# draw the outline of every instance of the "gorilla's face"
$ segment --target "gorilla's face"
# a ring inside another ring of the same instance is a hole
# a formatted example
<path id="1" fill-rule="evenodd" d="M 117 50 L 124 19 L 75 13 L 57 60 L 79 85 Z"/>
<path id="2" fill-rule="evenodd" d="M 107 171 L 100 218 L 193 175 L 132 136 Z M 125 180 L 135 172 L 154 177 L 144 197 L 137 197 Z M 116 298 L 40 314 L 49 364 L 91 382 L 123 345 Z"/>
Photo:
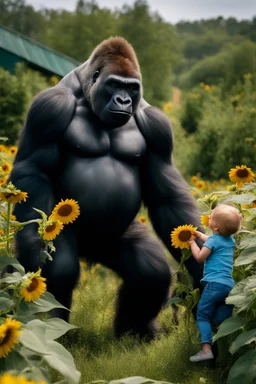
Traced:
<path id="1" fill-rule="evenodd" d="M 114 74 L 108 74 L 105 72 L 96 71 L 93 76 L 93 83 L 90 92 L 90 101 L 93 112 L 103 121 L 107 123 L 111 127 L 121 126 L 127 123 L 131 117 L 135 112 L 141 97 L 141 84 L 138 79 L 131 77 L 125 77 Z"/>

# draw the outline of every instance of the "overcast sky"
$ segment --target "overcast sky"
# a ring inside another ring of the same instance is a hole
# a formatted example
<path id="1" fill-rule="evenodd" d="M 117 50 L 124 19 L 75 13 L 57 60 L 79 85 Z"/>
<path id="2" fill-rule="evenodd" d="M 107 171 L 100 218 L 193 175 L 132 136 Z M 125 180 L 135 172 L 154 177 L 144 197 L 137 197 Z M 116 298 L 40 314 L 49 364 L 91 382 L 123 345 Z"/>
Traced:
<path id="1" fill-rule="evenodd" d="M 256 16 L 256 0 L 147 0 L 148 3 L 152 11 L 157 11 L 163 19 L 171 23 L 176 23 L 181 20 L 190 20 L 188 21 L 213 18 L 221 16 L 225 18 L 230 17 L 234 17 L 239 20 L 244 19 L 252 19 L 253 16 Z M 69 11 L 74 11 L 77 0 L 26 0 L 26 3 L 33 5 L 35 9 L 40 9 L 40 7 L 59 9 L 65 9 Z M 102 8 L 105 7 L 113 10 L 122 7 L 123 4 L 133 4 L 135 0 L 96 0 L 97 4 Z"/>

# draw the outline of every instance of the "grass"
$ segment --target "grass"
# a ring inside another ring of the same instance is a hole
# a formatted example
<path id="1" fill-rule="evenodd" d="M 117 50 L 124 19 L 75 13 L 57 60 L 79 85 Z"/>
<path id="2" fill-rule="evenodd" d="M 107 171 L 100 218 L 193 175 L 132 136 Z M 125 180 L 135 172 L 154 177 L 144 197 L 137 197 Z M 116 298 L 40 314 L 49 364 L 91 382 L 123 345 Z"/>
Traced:
<path id="1" fill-rule="evenodd" d="M 81 373 L 81 384 L 99 380 L 112 380 L 135 376 L 140 376 L 156 380 L 178 384 L 196 384 L 200 383 L 215 384 L 223 384 L 220 378 L 220 370 L 215 368 L 212 362 L 195 364 L 189 363 L 189 356 L 198 351 L 199 345 L 193 344 L 188 333 L 195 334 L 196 330 L 194 323 L 190 325 L 189 333 L 185 325 L 184 316 L 180 315 L 180 322 L 177 327 L 172 321 L 173 315 L 171 307 L 164 308 L 159 316 L 159 324 L 164 331 L 158 339 L 148 344 L 139 342 L 135 337 L 126 336 L 120 340 L 115 339 L 113 333 L 113 325 L 115 302 L 120 281 L 111 271 L 97 265 L 89 269 L 84 265 L 82 269 L 81 281 L 74 293 L 74 298 L 71 316 L 71 323 L 78 326 L 77 330 L 70 331 L 63 342 L 65 346 L 73 355 L 77 368 Z"/>

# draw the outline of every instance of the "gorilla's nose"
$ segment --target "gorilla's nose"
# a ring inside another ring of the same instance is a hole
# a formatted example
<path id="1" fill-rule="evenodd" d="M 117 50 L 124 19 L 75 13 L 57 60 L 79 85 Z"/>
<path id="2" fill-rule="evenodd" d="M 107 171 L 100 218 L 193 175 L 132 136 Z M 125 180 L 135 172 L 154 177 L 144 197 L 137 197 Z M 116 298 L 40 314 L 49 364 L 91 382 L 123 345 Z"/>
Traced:
<path id="1" fill-rule="evenodd" d="M 123 96 L 119 94 L 114 96 L 114 101 L 118 106 L 122 108 L 125 107 L 126 107 L 126 108 L 131 106 L 132 102 L 131 98 L 128 96 Z"/>

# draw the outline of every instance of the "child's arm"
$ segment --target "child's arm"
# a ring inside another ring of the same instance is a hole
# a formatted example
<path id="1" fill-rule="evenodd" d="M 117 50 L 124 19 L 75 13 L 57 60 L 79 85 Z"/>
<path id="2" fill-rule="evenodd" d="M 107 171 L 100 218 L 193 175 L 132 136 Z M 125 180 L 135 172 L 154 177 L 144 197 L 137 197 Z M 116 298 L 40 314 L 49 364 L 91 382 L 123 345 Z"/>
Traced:
<path id="1" fill-rule="evenodd" d="M 196 231 L 193 233 L 195 237 L 199 238 L 203 243 L 207 240 L 209 236 L 199 231 Z"/>
<path id="2" fill-rule="evenodd" d="M 209 256 L 211 254 L 211 250 L 207 247 L 203 246 L 202 249 L 199 248 L 195 241 L 196 240 L 190 240 L 188 241 L 192 252 L 193 257 L 200 263 L 204 262 Z"/>

